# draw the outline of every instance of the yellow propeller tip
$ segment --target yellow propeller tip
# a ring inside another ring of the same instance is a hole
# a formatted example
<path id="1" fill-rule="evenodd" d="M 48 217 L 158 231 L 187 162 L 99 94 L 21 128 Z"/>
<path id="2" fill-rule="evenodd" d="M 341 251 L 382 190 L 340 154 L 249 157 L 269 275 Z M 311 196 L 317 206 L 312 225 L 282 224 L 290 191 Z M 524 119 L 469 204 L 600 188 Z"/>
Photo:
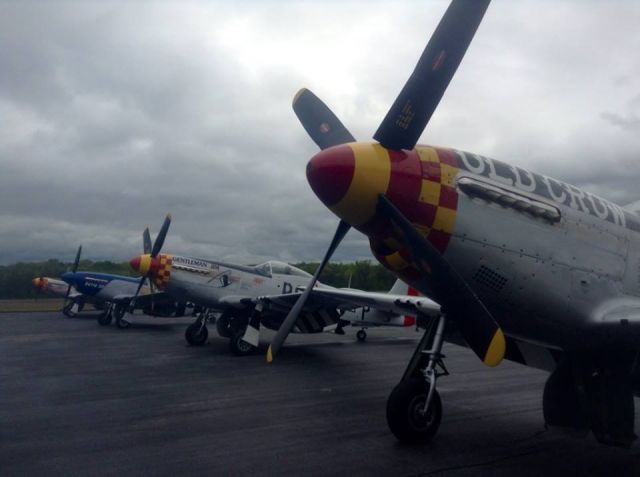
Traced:
<path id="1" fill-rule="evenodd" d="M 496 366 L 501 363 L 504 357 L 506 350 L 506 341 L 502 331 L 499 327 L 495 333 L 490 343 L 488 348 L 483 361 L 485 365 L 492 367 Z"/>
<path id="2" fill-rule="evenodd" d="M 271 363 L 273 360 L 272 349 L 270 345 L 267 352 L 266 359 L 267 363 Z"/>

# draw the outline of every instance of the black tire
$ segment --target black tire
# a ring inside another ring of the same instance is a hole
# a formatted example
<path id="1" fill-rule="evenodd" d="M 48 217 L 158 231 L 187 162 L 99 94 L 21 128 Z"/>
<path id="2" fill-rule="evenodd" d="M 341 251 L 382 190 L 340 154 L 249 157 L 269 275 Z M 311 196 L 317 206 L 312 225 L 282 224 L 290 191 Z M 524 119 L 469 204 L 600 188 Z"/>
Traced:
<path id="1" fill-rule="evenodd" d="M 116 326 L 120 329 L 126 329 L 130 327 L 131 323 L 123 318 L 126 312 L 126 305 L 117 304 L 113 309 L 113 313 L 115 320 Z"/>
<path id="2" fill-rule="evenodd" d="M 367 337 L 367 334 L 365 330 L 361 329 L 356 334 L 357 340 L 360 342 L 365 342 Z"/>
<path id="3" fill-rule="evenodd" d="M 111 324 L 112 320 L 112 315 L 109 308 L 107 308 L 99 315 L 97 320 L 100 326 L 107 326 Z"/>
<path id="4" fill-rule="evenodd" d="M 73 302 L 71 302 L 66 305 L 65 305 L 63 309 L 63 313 L 66 317 L 71 318 L 76 316 L 76 314 L 71 311 L 75 303 Z"/>
<path id="5" fill-rule="evenodd" d="M 122 319 L 124 316 L 126 312 L 126 307 L 127 306 L 118 304 L 117 306 L 116 304 L 113 310 L 113 314 L 117 321 Z"/>
<path id="6" fill-rule="evenodd" d="M 245 356 L 253 354 L 257 348 L 252 345 L 242 340 L 243 335 L 244 337 L 245 330 L 236 330 L 230 338 L 229 344 L 231 349 L 232 353 L 238 356 Z"/>
<path id="7" fill-rule="evenodd" d="M 126 329 L 130 327 L 131 325 L 131 323 L 123 318 L 119 318 L 117 316 L 115 322 L 117 327 L 120 329 Z"/>
<path id="8" fill-rule="evenodd" d="M 225 338 L 231 338 L 232 332 L 230 326 L 231 316 L 225 313 L 223 313 L 216 321 L 216 330 L 219 336 Z"/>
<path id="9" fill-rule="evenodd" d="M 432 439 L 439 428 L 442 416 L 442 406 L 440 397 L 436 389 L 430 406 L 425 416 L 421 412 L 425 402 L 428 390 L 427 383 L 421 378 L 411 378 L 398 384 L 391 393 L 387 402 L 387 423 L 394 436 L 400 441 L 407 444 L 426 443 Z"/>
<path id="10" fill-rule="evenodd" d="M 186 327 L 188 328 L 185 331 L 185 338 L 188 343 L 193 346 L 201 346 L 205 344 L 207 340 L 208 336 L 208 331 L 207 326 L 201 327 L 199 320 Z"/>

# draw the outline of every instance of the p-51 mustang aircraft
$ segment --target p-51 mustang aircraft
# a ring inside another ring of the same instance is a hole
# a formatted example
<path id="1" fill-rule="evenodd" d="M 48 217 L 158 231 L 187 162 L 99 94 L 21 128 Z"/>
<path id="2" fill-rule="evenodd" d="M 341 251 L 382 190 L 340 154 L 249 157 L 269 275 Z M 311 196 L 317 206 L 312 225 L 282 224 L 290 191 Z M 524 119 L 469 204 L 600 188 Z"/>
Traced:
<path id="1" fill-rule="evenodd" d="M 318 198 L 340 218 L 338 229 L 321 265 L 305 290 L 312 290 L 317 277 L 351 226 L 368 236 L 373 255 L 400 278 L 441 305 L 441 314 L 432 319 L 405 373 L 387 401 L 387 419 L 391 430 L 400 441 L 426 441 L 434 436 L 439 426 L 442 411 L 436 378 L 446 374 L 441 349 L 444 338 L 461 337 L 487 366 L 497 366 L 504 358 L 551 371 L 543 396 L 543 416 L 549 425 L 593 432 L 599 442 L 628 447 L 634 439 L 634 395 L 640 391 L 640 379 L 637 361 L 640 339 L 640 217 L 635 213 L 569 184 L 476 154 L 449 148 L 416 145 L 465 53 L 488 6 L 490 0 L 453 0 L 422 54 L 415 69 L 373 137 L 376 142 L 357 142 L 333 113 L 309 90 L 301 90 L 294 99 L 294 110 L 312 139 L 322 149 L 307 165 L 307 179 Z M 303 295 L 274 338 L 267 354 L 272 361 L 298 317 L 307 295 Z"/>
<path id="2" fill-rule="evenodd" d="M 131 323 L 123 318 L 130 305 L 130 301 L 138 291 L 141 279 L 133 277 L 95 272 L 77 271 L 83 247 L 79 246 L 72 269 L 61 276 L 62 280 L 58 280 L 40 277 L 33 280 L 34 285 L 41 287 L 46 286 L 59 290 L 64 287 L 65 304 L 63 310 L 64 314 L 68 316 L 74 316 L 81 311 L 86 303 L 90 303 L 95 307 L 104 311 L 98 317 L 98 323 L 103 326 L 109 325 L 115 317 L 116 326 L 120 328 L 127 328 Z M 163 293 L 152 294 L 147 287 L 137 299 L 136 307 L 141 309 L 146 314 L 157 316 L 169 316 L 173 314 L 180 316 L 184 314 L 185 306 L 177 303 L 167 295 Z"/>
<path id="3" fill-rule="evenodd" d="M 258 345 L 261 325 L 276 331 L 312 276 L 307 272 L 285 263 L 277 261 L 269 261 L 256 266 L 246 266 L 215 261 L 160 253 L 171 219 L 168 215 L 153 246 L 147 236 L 143 237 L 146 253 L 130 260 L 131 267 L 157 287 L 165 291 L 176 300 L 193 302 L 204 308 L 195 322 L 185 330 L 185 339 L 192 345 L 203 345 L 209 336 L 207 326 L 211 311 L 222 312 L 216 321 L 216 328 L 219 335 L 228 339 L 233 354 L 244 355 L 252 353 Z M 404 317 L 405 308 L 380 304 L 392 301 L 392 297 L 417 300 L 439 312 L 439 307 L 427 298 L 407 295 L 407 286 L 398 281 L 389 294 L 337 289 L 317 283 L 310 300 L 305 305 L 294 331 L 302 333 L 319 333 L 335 327 L 338 333 L 348 324 L 361 328 L 357 336 L 361 342 L 367 337 L 364 328 L 378 326 L 411 326 L 415 324 L 414 317 Z"/>
<path id="4" fill-rule="evenodd" d="M 72 302 L 67 304 L 63 308 L 63 313 L 68 316 L 71 316 L 71 310 L 76 302 L 76 300 L 81 298 L 82 294 L 78 292 L 72 286 L 69 291 L 69 285 L 62 280 L 50 277 L 40 276 L 32 279 L 32 284 L 37 290 L 36 294 L 45 293 L 57 296 L 65 297 Z M 78 303 L 75 313 L 79 312 L 84 305 L 84 301 Z"/>

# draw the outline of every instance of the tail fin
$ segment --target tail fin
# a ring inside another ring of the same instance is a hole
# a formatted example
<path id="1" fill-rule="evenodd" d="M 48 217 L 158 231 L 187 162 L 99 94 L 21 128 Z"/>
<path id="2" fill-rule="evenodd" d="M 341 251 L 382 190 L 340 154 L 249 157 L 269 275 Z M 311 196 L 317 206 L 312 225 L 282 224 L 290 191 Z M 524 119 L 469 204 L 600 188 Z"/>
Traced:
<path id="1" fill-rule="evenodd" d="M 401 280 L 397 279 L 388 293 L 389 294 L 401 295 L 418 296 L 420 292 L 411 287 Z"/>

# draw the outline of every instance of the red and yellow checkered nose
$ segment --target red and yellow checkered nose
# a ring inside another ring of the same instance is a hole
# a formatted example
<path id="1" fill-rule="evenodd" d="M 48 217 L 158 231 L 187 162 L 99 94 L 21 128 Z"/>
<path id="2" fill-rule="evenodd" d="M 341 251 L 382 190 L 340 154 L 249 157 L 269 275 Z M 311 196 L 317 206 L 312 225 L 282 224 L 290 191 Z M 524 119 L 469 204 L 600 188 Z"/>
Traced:
<path id="1" fill-rule="evenodd" d="M 336 215 L 368 236 L 389 244 L 391 228 L 386 220 L 377 213 L 377 205 L 380 194 L 385 194 L 394 204 L 439 250 L 444 251 L 453 232 L 457 207 L 457 195 L 454 183 L 458 170 L 456 156 L 451 150 L 427 147 L 398 151 L 389 150 L 377 143 L 359 143 L 346 144 L 325 149 L 312 158 L 307 167 L 307 177 L 315 193 Z"/>
<path id="2" fill-rule="evenodd" d="M 133 258 L 130 262 L 130 266 L 137 271 L 143 276 L 149 276 L 159 288 L 164 288 L 169 281 L 172 267 L 172 255 L 164 254 L 159 254 L 155 257 L 153 257 L 149 254 L 145 254 Z"/>
<path id="3" fill-rule="evenodd" d="M 145 254 L 133 258 L 129 263 L 132 268 L 143 276 L 148 275 L 153 276 L 157 271 L 159 267 L 159 256 L 152 258 L 150 254 Z"/>

